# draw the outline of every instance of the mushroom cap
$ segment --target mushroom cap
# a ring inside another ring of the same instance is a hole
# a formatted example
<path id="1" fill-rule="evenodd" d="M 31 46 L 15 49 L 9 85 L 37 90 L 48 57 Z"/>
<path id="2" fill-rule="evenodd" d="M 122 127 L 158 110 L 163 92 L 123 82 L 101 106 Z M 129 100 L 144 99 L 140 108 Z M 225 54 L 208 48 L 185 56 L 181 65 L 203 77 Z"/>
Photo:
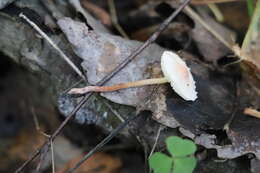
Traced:
<path id="1" fill-rule="evenodd" d="M 191 101 L 195 101 L 197 98 L 197 93 L 195 89 L 196 89 L 195 82 L 189 68 L 187 66 L 185 62 L 176 54 L 170 51 L 164 51 L 161 57 L 161 66 L 163 73 L 165 77 L 170 83 L 174 91 L 184 99 L 187 100 Z"/>

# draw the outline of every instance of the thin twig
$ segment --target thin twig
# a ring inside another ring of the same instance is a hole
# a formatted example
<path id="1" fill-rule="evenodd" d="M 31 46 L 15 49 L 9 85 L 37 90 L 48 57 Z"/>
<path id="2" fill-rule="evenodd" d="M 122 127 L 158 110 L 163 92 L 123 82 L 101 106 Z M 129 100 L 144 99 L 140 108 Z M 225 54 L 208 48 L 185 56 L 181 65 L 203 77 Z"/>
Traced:
<path id="1" fill-rule="evenodd" d="M 153 154 L 155 149 L 158 142 L 159 137 L 162 129 L 162 125 L 160 125 L 156 136 L 155 142 L 148 157 L 151 157 L 152 153 Z"/>
<path id="2" fill-rule="evenodd" d="M 191 17 L 192 18 L 197 21 L 207 30 L 213 35 L 221 42 L 227 47 L 231 50 L 233 51 L 233 45 L 232 45 L 229 43 L 218 33 L 210 26 L 190 7 L 188 6 L 186 7 L 185 8 L 185 9 L 187 12 Z"/>
<path id="3" fill-rule="evenodd" d="M 190 15 L 190 17 L 197 21 L 208 31 L 217 39 L 233 52 L 235 55 L 241 59 L 245 59 L 244 55 L 241 54 L 241 48 L 237 46 L 234 45 L 236 44 L 232 44 L 228 42 L 217 32 L 202 19 L 191 7 L 187 6 L 185 8 L 186 12 Z"/>
<path id="4" fill-rule="evenodd" d="M 36 128 L 37 131 L 42 135 L 48 138 L 50 138 L 50 135 L 47 134 L 41 130 L 39 123 L 34 107 L 32 107 L 31 110 L 33 117 Z M 51 141 L 51 152 L 52 168 L 52 173 L 55 173 L 54 158 L 54 152 L 53 145 L 53 141 Z M 38 165 L 36 169 L 37 173 L 40 170 L 41 164 L 48 150 L 46 150 L 44 154 L 40 155 L 42 156 Z"/>
<path id="5" fill-rule="evenodd" d="M 121 35 L 125 38 L 129 39 L 128 35 L 126 33 L 121 26 L 118 21 L 117 14 L 115 6 L 114 0 L 108 0 L 109 11 L 110 11 L 112 22 L 115 27 Z"/>
<path id="6" fill-rule="evenodd" d="M 150 37 L 147 41 L 138 48 L 132 53 L 115 68 L 111 73 L 106 76 L 99 82 L 98 83 L 99 86 L 103 85 L 122 69 L 136 57 L 147 47 L 155 41 L 158 37 L 166 28 L 170 23 L 181 11 L 191 0 L 185 0 L 185 2 L 179 6 L 179 8 L 174 11 L 158 28 Z M 34 152 L 31 157 L 20 166 L 15 172 L 15 173 L 19 173 L 32 161 L 39 155 L 40 155 L 44 147 L 49 147 L 50 143 L 50 140 L 54 140 L 55 139 L 57 135 L 59 135 L 62 130 L 66 125 L 74 116 L 78 111 L 93 94 L 94 93 L 89 93 L 85 95 L 74 109 L 66 118 L 56 130 L 52 135 L 50 139 L 44 143 L 41 147 Z"/>
<path id="7" fill-rule="evenodd" d="M 73 118 L 76 113 L 84 104 L 90 97 L 93 94 L 91 93 L 87 94 L 86 94 L 84 98 L 80 100 L 79 104 L 77 105 L 69 115 L 61 124 L 52 135 L 49 139 L 49 140 L 45 141 L 45 143 L 34 152 L 29 159 L 24 162 L 15 172 L 15 173 L 19 173 L 22 172 L 25 167 L 39 155 L 40 155 L 45 152 L 45 148 L 49 148 L 50 144 L 50 140 L 53 140 L 54 140 L 65 126 L 69 121 L 69 120 Z"/>
<path id="8" fill-rule="evenodd" d="M 210 10 L 211 10 L 215 17 L 218 22 L 224 22 L 224 17 L 217 5 L 214 3 L 209 3 L 208 6 Z"/>
<path id="9" fill-rule="evenodd" d="M 83 83 L 83 79 L 80 79 L 80 80 L 71 85 L 71 86 L 63 91 L 61 91 L 61 94 L 65 94 L 73 88 L 74 88 L 80 84 L 82 81 Z M 86 84 L 86 83 L 85 82 L 85 84 Z"/>
<path id="10" fill-rule="evenodd" d="M 108 103 L 104 101 L 103 102 L 110 110 L 121 122 L 125 122 L 125 120 L 121 114 L 117 111 Z M 130 130 L 129 129 L 129 134 L 130 134 L 135 137 L 137 141 L 141 144 L 141 142 L 137 135 L 133 132 Z M 142 112 L 140 110 L 136 109 L 136 112 Z M 150 95 L 149 97 L 151 97 Z"/>
<path id="11" fill-rule="evenodd" d="M 48 138 L 51 136 L 47 134 L 41 130 L 37 115 L 36 114 L 34 107 L 32 107 L 31 110 L 33 117 L 33 118 L 35 125 L 37 131 L 42 135 Z"/>
<path id="12" fill-rule="evenodd" d="M 125 121 L 123 117 L 115 110 L 114 110 L 110 104 L 104 101 L 103 102 L 115 116 L 122 122 L 124 122 Z"/>
<path id="13" fill-rule="evenodd" d="M 55 166 L 54 153 L 53 141 L 51 140 L 50 144 L 51 142 L 50 146 L 51 144 L 51 153 L 52 167 L 52 173 L 55 173 Z"/>
<path id="14" fill-rule="evenodd" d="M 223 127 L 223 130 L 228 131 L 229 131 L 231 123 L 232 123 L 237 113 L 239 106 L 239 99 L 241 94 L 240 87 L 241 89 L 240 84 L 240 83 L 237 78 L 235 81 L 235 91 L 234 93 L 235 97 L 233 102 L 234 102 L 232 110 L 231 115 L 226 123 Z"/>
<path id="15" fill-rule="evenodd" d="M 35 111 L 34 107 L 31 107 L 31 113 L 32 113 L 35 126 L 36 130 L 41 132 L 39 122 L 36 114 Z"/>
<path id="16" fill-rule="evenodd" d="M 66 173 L 71 173 L 75 171 L 76 169 L 80 167 L 82 163 L 83 163 L 96 152 L 100 149 L 106 144 L 115 136 L 117 135 L 119 131 L 125 127 L 130 122 L 138 117 L 138 114 L 137 114 L 134 116 L 129 115 L 127 119 L 115 129 L 105 138 L 97 145 L 84 156 L 75 166 L 69 169 Z"/>
<path id="17" fill-rule="evenodd" d="M 33 22 L 26 16 L 24 14 L 20 13 L 19 16 L 20 17 L 22 18 L 27 22 L 48 42 L 60 55 L 71 67 L 82 79 L 86 80 L 85 76 L 82 73 L 78 68 L 65 54 L 44 32 Z"/>
<path id="18" fill-rule="evenodd" d="M 40 172 L 40 171 L 42 164 L 43 163 L 45 158 L 48 153 L 48 148 L 44 148 L 42 151 L 41 155 L 40 156 L 39 162 L 35 170 L 35 172 Z"/>

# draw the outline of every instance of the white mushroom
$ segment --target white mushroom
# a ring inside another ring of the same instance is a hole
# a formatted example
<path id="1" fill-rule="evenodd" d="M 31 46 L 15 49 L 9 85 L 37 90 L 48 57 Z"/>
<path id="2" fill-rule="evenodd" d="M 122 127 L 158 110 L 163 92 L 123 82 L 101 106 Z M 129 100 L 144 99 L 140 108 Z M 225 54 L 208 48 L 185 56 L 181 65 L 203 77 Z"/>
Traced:
<path id="1" fill-rule="evenodd" d="M 184 99 L 187 100 L 195 101 L 197 97 L 197 93 L 195 89 L 196 89 L 195 82 L 189 68 L 187 66 L 185 62 L 176 54 L 172 52 L 168 51 L 164 51 L 164 52 L 161 58 L 161 66 L 163 73 L 165 77 L 170 83 L 174 91 Z"/>
<path id="2" fill-rule="evenodd" d="M 88 92 L 108 92 L 126 88 L 142 86 L 166 83 L 170 83 L 174 91 L 184 99 L 187 100 L 191 101 L 195 101 L 197 97 L 196 86 L 189 68 L 187 66 L 185 62 L 176 54 L 172 52 L 168 51 L 164 51 L 164 52 L 161 57 L 161 65 L 162 71 L 165 77 L 161 78 L 157 78 L 141 80 L 132 82 L 118 84 L 111 86 L 89 86 L 82 88 L 74 88 L 69 91 L 69 94 L 84 94 Z"/>

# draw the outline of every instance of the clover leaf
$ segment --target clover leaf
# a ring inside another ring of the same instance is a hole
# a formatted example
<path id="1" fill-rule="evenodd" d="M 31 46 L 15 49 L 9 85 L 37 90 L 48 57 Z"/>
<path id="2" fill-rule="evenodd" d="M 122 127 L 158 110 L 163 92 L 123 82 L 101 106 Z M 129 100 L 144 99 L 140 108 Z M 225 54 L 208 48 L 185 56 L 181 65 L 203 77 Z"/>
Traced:
<path id="1" fill-rule="evenodd" d="M 149 159 L 149 163 L 150 167 L 154 170 L 154 173 L 169 173 L 172 168 L 173 160 L 172 158 L 167 156 L 167 155 L 157 152 L 153 154 Z"/>
<path id="2" fill-rule="evenodd" d="M 175 136 L 173 136 L 166 139 L 166 143 L 167 149 L 171 155 L 171 157 L 168 156 L 159 152 L 154 153 L 149 159 L 149 166 L 153 169 L 154 173 L 192 173 L 194 169 L 196 166 L 196 158 L 192 155 L 194 154 L 196 150 L 196 146 L 193 141 L 188 140 Z"/>
<path id="3" fill-rule="evenodd" d="M 196 160 L 193 156 L 191 157 L 178 158 L 174 159 L 173 172 L 176 173 L 192 173 L 194 169 L 196 166 Z"/>
<path id="4" fill-rule="evenodd" d="M 193 141 L 184 139 L 181 138 L 176 136 L 173 136 L 166 139 L 166 141 L 167 150 L 168 150 L 172 156 L 177 157 L 181 157 L 193 154 L 196 150 L 196 146 Z"/>

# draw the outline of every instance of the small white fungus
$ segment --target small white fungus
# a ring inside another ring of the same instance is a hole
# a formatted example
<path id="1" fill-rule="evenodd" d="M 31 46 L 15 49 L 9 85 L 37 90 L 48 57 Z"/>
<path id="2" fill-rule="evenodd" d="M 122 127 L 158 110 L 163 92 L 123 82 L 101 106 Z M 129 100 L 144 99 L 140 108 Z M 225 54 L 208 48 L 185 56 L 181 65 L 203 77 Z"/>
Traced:
<path id="1" fill-rule="evenodd" d="M 189 68 L 187 66 L 185 62 L 176 54 L 172 52 L 168 51 L 164 51 L 161 58 L 161 67 L 165 77 L 170 83 L 174 91 L 184 99 L 190 101 L 195 101 L 197 98 L 197 94 L 196 89 L 195 82 Z"/>

